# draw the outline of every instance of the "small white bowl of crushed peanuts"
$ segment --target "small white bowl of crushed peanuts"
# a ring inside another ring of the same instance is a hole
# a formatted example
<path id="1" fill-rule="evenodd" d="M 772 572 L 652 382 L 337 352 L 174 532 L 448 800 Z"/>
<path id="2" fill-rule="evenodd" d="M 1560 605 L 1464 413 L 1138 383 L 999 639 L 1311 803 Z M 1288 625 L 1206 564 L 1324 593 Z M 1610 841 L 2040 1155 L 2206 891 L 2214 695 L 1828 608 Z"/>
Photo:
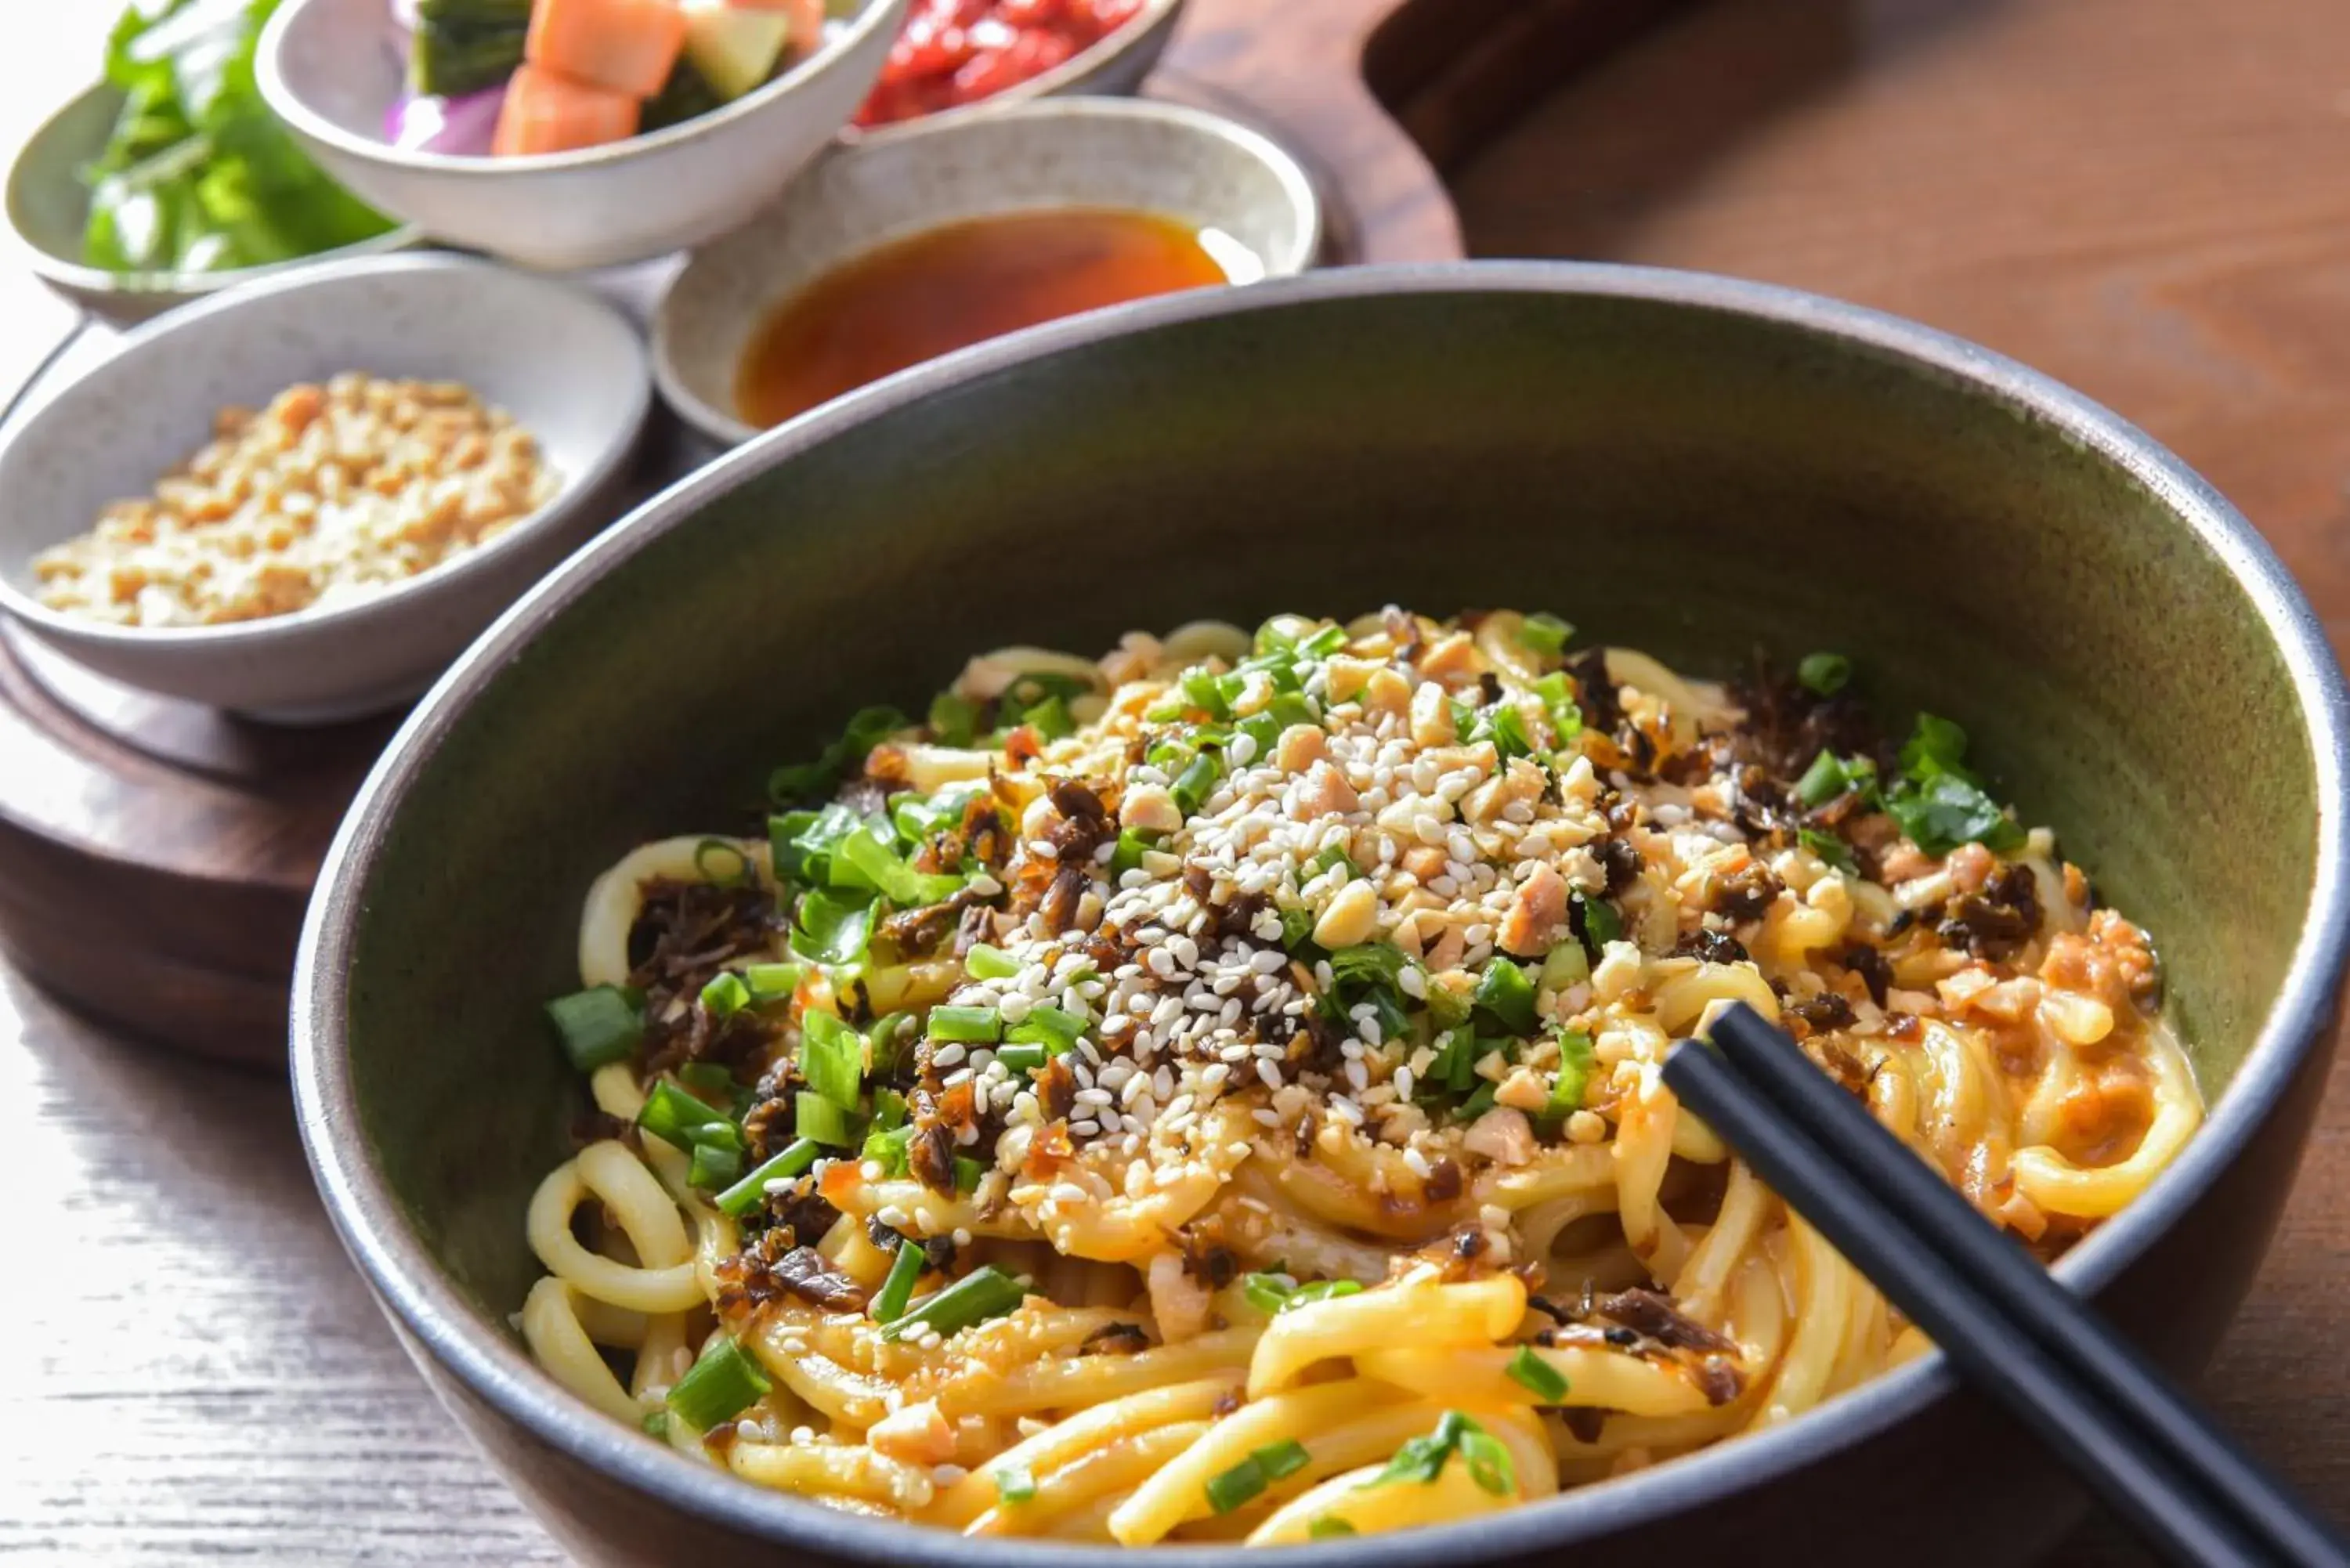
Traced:
<path id="1" fill-rule="evenodd" d="M 0 456 L 0 607 L 30 634 L 91 669 L 130 685 L 279 722 L 318 722 L 380 711 L 418 694 L 488 622 L 589 534 L 610 521 L 650 399 L 648 357 L 637 330 L 608 304 L 565 285 L 454 256 L 409 254 L 335 265 L 216 296 L 150 324 L 19 424 Z"/>

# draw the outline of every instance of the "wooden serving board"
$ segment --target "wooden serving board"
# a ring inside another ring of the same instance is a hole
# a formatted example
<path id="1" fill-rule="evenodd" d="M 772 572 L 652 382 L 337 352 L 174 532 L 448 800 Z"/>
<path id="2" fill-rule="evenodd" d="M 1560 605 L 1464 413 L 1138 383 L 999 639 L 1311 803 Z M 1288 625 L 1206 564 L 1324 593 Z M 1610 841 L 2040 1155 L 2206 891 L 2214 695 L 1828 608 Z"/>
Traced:
<path id="1" fill-rule="evenodd" d="M 397 724 L 398 715 L 329 728 L 283 731 L 124 689 L 78 668 L 12 632 L 0 636 L 0 949 L 27 974 L 75 1006 L 170 1047 L 274 1069 L 282 1064 L 286 996 L 301 918 L 323 854 L 346 805 Z M 1146 91 L 1251 122 L 1292 149 L 1313 170 L 1328 208 L 1328 263 L 1442 261 L 1463 254 L 1459 222 L 1440 174 L 1562 81 L 1675 8 L 1673 0 L 1193 0 Z M 671 421 L 650 445 L 644 493 L 697 462 Z M 642 313 L 662 269 L 657 265 L 598 281 Z M 52 369 L 62 377 L 109 347 L 97 333 Z"/>

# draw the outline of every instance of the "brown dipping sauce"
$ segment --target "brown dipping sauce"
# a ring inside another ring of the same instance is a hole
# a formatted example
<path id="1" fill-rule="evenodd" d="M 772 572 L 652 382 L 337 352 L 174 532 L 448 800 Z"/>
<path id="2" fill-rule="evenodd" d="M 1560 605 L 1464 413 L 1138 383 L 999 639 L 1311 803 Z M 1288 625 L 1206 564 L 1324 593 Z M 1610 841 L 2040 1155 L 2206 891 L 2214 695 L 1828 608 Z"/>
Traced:
<path id="1" fill-rule="evenodd" d="M 1232 281 L 1194 230 L 1174 220 L 1141 212 L 1079 208 L 997 215 L 946 225 L 889 244 L 836 269 L 777 306 L 757 329 L 738 373 L 735 400 L 741 419 L 755 426 L 770 427 L 891 372 L 1010 331 L 1122 301 Z"/>

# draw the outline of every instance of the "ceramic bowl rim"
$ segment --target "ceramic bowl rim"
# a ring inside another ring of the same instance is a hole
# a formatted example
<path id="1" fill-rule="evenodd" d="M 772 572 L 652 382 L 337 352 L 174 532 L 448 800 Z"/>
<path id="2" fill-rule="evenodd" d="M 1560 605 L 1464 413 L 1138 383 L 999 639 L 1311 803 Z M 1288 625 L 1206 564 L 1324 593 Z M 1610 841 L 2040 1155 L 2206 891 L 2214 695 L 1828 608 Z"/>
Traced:
<path id="1" fill-rule="evenodd" d="M 113 354 L 81 372 L 18 421 L 0 444 L 0 459 L 41 431 L 64 399 L 92 375 L 148 352 L 182 331 L 286 295 L 411 272 L 490 276 L 532 290 L 556 293 L 607 317 L 633 352 L 632 392 L 609 440 L 581 472 L 561 473 L 554 497 L 492 538 L 427 570 L 349 603 L 313 607 L 279 616 L 217 625 L 148 628 L 97 621 L 52 609 L 16 587 L 0 571 L 0 612 L 50 640 L 141 654 L 201 654 L 263 645 L 411 616 L 449 589 L 492 569 L 563 521 L 603 489 L 628 459 L 650 413 L 653 391 L 649 353 L 642 337 L 613 304 L 575 286 L 450 252 L 362 257 L 308 268 L 200 299 L 161 315 L 124 334 Z"/>
<path id="2" fill-rule="evenodd" d="M 845 146 L 886 143 L 921 130 L 964 124 L 981 117 L 1005 112 L 1055 96 L 1095 97 L 1086 85 L 1089 78 L 1173 26 L 1188 0 L 1143 0 L 1142 8 L 1124 24 L 1052 69 L 1014 84 L 983 99 L 903 120 L 863 128 L 851 124 L 840 133 Z"/>
<path id="3" fill-rule="evenodd" d="M 965 118 L 928 117 L 908 123 L 889 136 L 844 143 L 823 155 L 825 161 L 889 155 L 964 136 L 991 134 L 1004 124 L 1112 119 L 1155 122 L 1234 148 L 1271 172 L 1298 228 L 1293 254 L 1265 258 L 1265 276 L 1242 288 L 1310 270 L 1323 244 L 1326 223 L 1320 194 L 1304 164 L 1272 137 L 1243 122 L 1193 106 L 1122 97 L 1074 94 L 1033 99 L 987 109 L 986 115 Z M 663 287 L 651 314 L 650 348 L 653 378 L 664 401 L 681 419 L 712 440 L 740 444 L 762 431 L 692 391 L 673 356 L 672 316 L 708 254 L 757 227 L 795 193 L 796 182 L 734 230 L 694 247 Z M 910 233 L 958 222 L 975 213 L 942 211 Z M 874 244 L 868 241 L 831 265 L 844 265 Z M 1055 203 L 1042 202 L 1002 211 L 1050 211 Z"/>
<path id="4" fill-rule="evenodd" d="M 18 219 L 19 192 L 27 189 L 38 171 L 30 155 L 52 132 L 57 122 L 95 95 L 120 93 L 111 83 L 101 78 L 60 102 L 20 145 L 10 162 L 0 203 L 11 235 L 36 275 L 46 282 L 88 296 L 128 300 L 209 295 L 278 278 L 312 266 L 336 264 L 409 249 L 425 242 L 426 233 L 419 224 L 399 223 L 381 234 L 325 251 L 248 267 L 216 271 L 113 271 L 63 254 L 36 241 Z"/>
<path id="5" fill-rule="evenodd" d="M 350 131 L 313 109 L 284 71 L 285 40 L 303 9 L 323 0 L 286 0 L 267 21 L 255 51 L 255 81 L 264 102 L 299 137 L 320 143 L 352 160 L 380 168 L 478 182 L 610 167 L 710 138 L 740 122 L 756 117 L 853 57 L 872 30 L 887 22 L 894 30 L 901 22 L 906 0 L 868 0 L 846 30 L 778 77 L 721 107 L 671 125 L 616 142 L 562 152 L 504 157 L 470 156 L 401 149 Z"/>
<path id="6" fill-rule="evenodd" d="M 648 1442 L 577 1401 L 469 1307 L 407 1225 L 400 1203 L 368 1158 L 347 1056 L 348 968 L 362 890 L 383 847 L 387 823 L 453 724 L 533 633 L 632 557 L 749 480 L 845 430 L 944 389 L 1111 337 L 1212 317 L 1381 294 L 1563 293 L 1660 304 L 1792 327 L 1830 341 L 1841 352 L 1895 358 L 2055 432 L 2126 472 L 2181 519 L 2249 596 L 2286 667 L 2303 715 L 2316 783 L 2315 867 L 2307 914 L 2273 1007 L 2201 1132 L 2144 1196 L 2059 1262 L 2057 1276 L 2078 1292 L 2101 1288 L 2204 1193 L 2269 1120 L 2331 1018 L 2350 931 L 2350 817 L 2336 808 L 2350 765 L 2350 699 L 2314 612 L 2268 545 L 2215 489 L 2144 432 L 2081 394 L 1989 350 L 1905 319 L 1788 288 L 1709 275 L 1596 263 L 1503 262 L 1364 267 L 1147 300 L 979 346 L 887 379 L 764 435 L 658 497 L 551 575 L 475 642 L 416 708 L 367 780 L 330 848 L 305 926 L 293 992 L 291 1066 L 299 1128 L 326 1205 L 357 1264 L 415 1345 L 497 1415 L 610 1482 L 745 1536 L 859 1562 L 923 1568 L 1024 1568 L 1033 1563 L 1107 1564 L 1120 1548 L 972 1538 L 920 1525 L 861 1519 L 751 1486 Z M 1287 1548 L 1301 1560 L 1372 1568 L 1521 1556 L 1679 1512 L 1846 1449 L 1920 1412 L 1956 1385 L 1939 1351 L 1782 1426 L 1607 1483 L 1464 1523 Z M 1222 1568 L 1229 1545 L 1154 1547 L 1151 1561 L 1178 1568 Z"/>

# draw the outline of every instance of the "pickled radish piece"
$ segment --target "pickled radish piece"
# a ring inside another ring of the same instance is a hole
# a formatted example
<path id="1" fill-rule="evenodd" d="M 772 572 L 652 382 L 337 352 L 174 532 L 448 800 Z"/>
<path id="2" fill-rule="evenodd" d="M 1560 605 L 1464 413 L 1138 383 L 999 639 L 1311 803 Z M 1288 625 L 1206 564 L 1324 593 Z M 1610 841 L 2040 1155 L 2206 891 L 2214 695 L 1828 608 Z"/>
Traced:
<path id="1" fill-rule="evenodd" d="M 530 64 L 577 81 L 643 100 L 660 92 L 682 51 L 687 21 L 672 0 L 535 0 L 525 46 L 525 57 Z"/>
<path id="2" fill-rule="evenodd" d="M 521 156 L 572 151 L 626 140 L 638 132 L 641 106 L 634 97 L 571 79 L 535 65 L 526 64 L 517 70 L 508 84 L 492 149 L 495 156 Z"/>

